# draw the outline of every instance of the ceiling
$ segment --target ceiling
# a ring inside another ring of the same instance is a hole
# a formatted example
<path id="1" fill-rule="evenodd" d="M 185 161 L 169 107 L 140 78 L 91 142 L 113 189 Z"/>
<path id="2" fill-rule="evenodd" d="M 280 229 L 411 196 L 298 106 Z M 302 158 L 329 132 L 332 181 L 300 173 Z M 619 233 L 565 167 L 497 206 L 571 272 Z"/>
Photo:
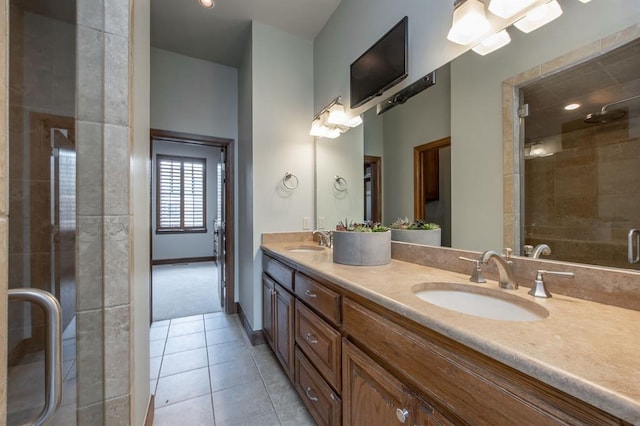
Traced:
<path id="1" fill-rule="evenodd" d="M 525 143 L 535 142 L 541 138 L 560 134 L 563 127 L 594 126 L 582 123 L 586 115 L 600 111 L 604 105 L 619 101 L 640 94 L 640 39 L 639 39 L 570 69 L 542 79 L 524 88 L 524 102 L 529 104 L 529 117 L 525 120 L 526 138 Z M 637 109 L 640 104 L 640 98 L 614 105 L 607 110 L 630 108 Z M 579 103 L 581 107 L 571 112 L 564 110 L 564 106 L 570 103 Z"/>
<path id="2" fill-rule="evenodd" d="M 309 40 L 314 39 L 334 12 L 341 0 L 216 0 L 216 6 L 210 10 L 202 7 L 197 0 L 152 0 L 151 5 L 151 46 L 184 55 L 238 68 L 250 29 L 250 22 L 253 20 Z"/>

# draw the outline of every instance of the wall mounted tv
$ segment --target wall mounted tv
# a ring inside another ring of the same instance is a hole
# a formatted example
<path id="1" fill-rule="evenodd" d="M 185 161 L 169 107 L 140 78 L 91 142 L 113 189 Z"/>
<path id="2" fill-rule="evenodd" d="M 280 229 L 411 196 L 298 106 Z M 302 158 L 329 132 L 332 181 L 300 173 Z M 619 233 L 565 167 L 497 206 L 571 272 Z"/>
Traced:
<path id="1" fill-rule="evenodd" d="M 405 17 L 383 36 L 370 48 L 350 65 L 350 108 L 355 108 L 378 96 L 407 77 L 408 63 L 407 57 L 408 23 L 408 17 Z"/>

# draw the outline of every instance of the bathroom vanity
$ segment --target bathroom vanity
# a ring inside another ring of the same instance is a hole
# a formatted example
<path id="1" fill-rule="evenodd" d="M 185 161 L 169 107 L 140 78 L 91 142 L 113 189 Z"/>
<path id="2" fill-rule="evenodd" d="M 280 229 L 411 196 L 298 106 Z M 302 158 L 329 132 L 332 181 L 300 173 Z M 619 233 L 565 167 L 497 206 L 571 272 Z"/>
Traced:
<path id="1" fill-rule="evenodd" d="M 640 340 L 633 324 L 640 324 L 640 312 L 556 294 L 550 299 L 536 299 L 528 295 L 526 286 L 516 290 L 500 290 L 495 280 L 480 284 L 469 283 L 468 275 L 397 260 L 383 266 L 359 267 L 334 264 L 329 249 L 313 249 L 289 242 L 264 242 L 263 247 L 263 333 L 317 424 L 371 425 L 526 424 L 640 424 Z M 548 314 L 534 321 L 507 321 L 477 317 L 442 308 L 417 298 L 415 291 L 432 282 L 485 288 L 509 293 L 508 297 L 523 298 Z"/>

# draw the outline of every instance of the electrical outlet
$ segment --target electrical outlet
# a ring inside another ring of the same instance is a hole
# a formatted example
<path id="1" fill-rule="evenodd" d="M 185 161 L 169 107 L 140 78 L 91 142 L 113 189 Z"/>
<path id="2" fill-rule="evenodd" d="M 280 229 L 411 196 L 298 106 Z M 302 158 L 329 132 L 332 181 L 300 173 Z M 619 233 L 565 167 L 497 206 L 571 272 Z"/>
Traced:
<path id="1" fill-rule="evenodd" d="M 309 217 L 303 217 L 303 229 L 306 230 L 310 229 Z"/>
<path id="2" fill-rule="evenodd" d="M 324 217 L 318 217 L 318 229 L 325 229 L 326 225 L 326 218 Z"/>

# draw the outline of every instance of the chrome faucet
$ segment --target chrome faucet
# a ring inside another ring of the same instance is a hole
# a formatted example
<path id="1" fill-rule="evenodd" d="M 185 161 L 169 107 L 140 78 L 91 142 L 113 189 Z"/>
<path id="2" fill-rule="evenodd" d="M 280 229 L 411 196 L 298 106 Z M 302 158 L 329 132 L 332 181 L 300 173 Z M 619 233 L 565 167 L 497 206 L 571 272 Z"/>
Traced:
<path id="1" fill-rule="evenodd" d="M 525 253 L 528 257 L 535 258 L 540 258 L 541 255 L 551 255 L 551 249 L 548 244 L 543 243 L 535 246 L 535 248 L 531 245 L 525 245 L 524 248 Z"/>
<path id="2" fill-rule="evenodd" d="M 498 253 L 492 250 L 488 250 L 481 254 L 479 261 L 484 264 L 488 264 L 491 259 L 494 260 L 497 266 L 499 274 L 499 287 L 506 289 L 517 289 L 518 285 L 515 281 L 515 279 L 512 268 L 512 262 L 510 258 L 511 249 L 505 249 L 504 255 Z"/>
<path id="3" fill-rule="evenodd" d="M 320 236 L 318 242 L 320 246 L 326 246 L 327 248 L 331 248 L 332 246 L 332 235 L 331 231 L 328 231 L 314 230 L 312 236 L 315 241 L 316 234 Z"/>

